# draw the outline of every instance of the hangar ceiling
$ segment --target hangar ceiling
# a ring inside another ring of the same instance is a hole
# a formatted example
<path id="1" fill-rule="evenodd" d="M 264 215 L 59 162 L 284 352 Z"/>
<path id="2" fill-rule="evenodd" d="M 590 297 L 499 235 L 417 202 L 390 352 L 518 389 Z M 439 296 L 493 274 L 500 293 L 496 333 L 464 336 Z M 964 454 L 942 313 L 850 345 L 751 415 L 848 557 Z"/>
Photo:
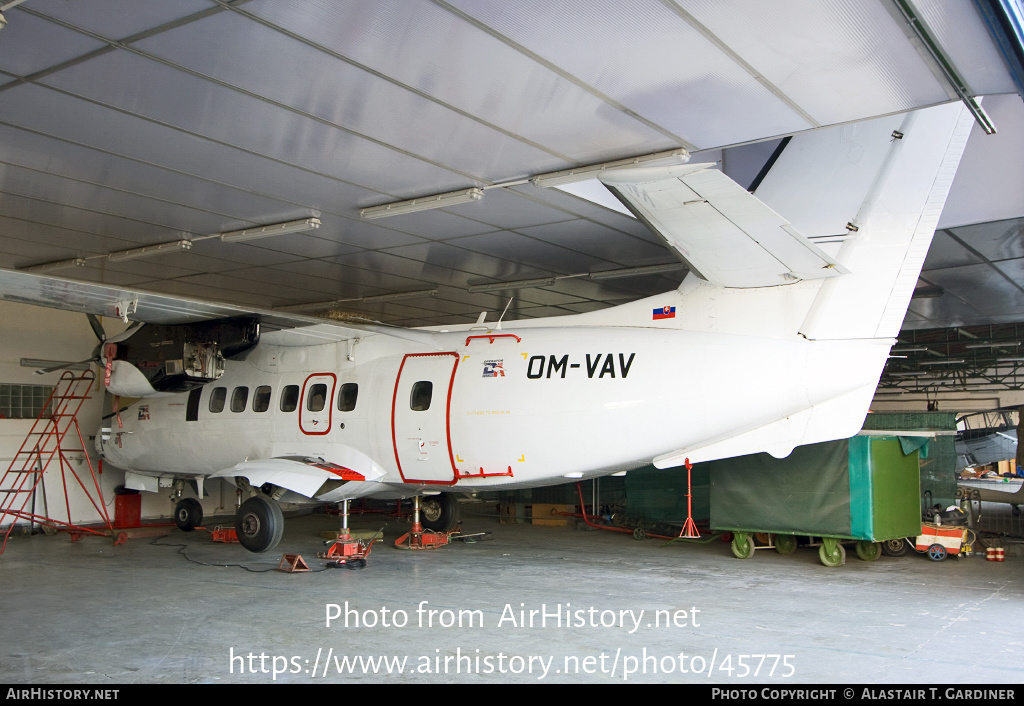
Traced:
<path id="1" fill-rule="evenodd" d="M 938 0 L 788 0 L 767 4 L 733 0 L 518 0 L 502 3 L 473 0 L 168 0 L 144 4 L 128 0 L 2 2 L 7 25 L 0 33 L 0 267 L 17 268 L 81 259 L 58 276 L 263 308 L 282 308 L 322 302 L 391 323 L 414 326 L 474 321 L 481 310 L 502 311 L 512 291 L 478 291 L 491 282 L 543 281 L 517 290 L 507 319 L 587 312 L 675 288 L 684 270 L 629 274 L 633 268 L 678 263 L 654 235 L 629 216 L 556 188 L 538 188 L 527 180 L 539 174 L 681 148 L 749 185 L 782 135 L 960 99 L 900 8 L 910 8 L 991 118 L 999 133 L 974 131 L 921 283 L 904 327 L 914 329 L 1024 321 L 1023 191 L 1024 109 L 1014 81 L 973 3 Z M 479 201 L 372 221 L 359 218 L 364 207 L 473 187 L 484 190 Z M 310 217 L 320 218 L 319 229 L 232 244 L 209 235 Z M 193 247 L 113 263 L 108 253 L 183 240 Z"/>

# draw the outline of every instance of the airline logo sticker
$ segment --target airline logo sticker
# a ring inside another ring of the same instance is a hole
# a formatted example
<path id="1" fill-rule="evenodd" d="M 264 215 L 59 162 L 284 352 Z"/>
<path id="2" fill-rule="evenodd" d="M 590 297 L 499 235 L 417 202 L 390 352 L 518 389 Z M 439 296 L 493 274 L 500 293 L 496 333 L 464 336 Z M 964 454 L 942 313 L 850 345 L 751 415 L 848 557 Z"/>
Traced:
<path id="1" fill-rule="evenodd" d="M 493 360 L 484 361 L 483 365 L 484 365 L 482 377 L 487 378 L 505 377 L 505 371 L 503 367 L 503 359 Z"/>
<path id="2" fill-rule="evenodd" d="M 150 413 L 148 405 L 141 405 L 138 410 L 138 420 L 143 421 L 150 419 Z"/>
<path id="3" fill-rule="evenodd" d="M 659 309 L 653 309 L 653 320 L 670 319 L 675 317 L 676 308 L 673 306 L 666 306 Z"/>

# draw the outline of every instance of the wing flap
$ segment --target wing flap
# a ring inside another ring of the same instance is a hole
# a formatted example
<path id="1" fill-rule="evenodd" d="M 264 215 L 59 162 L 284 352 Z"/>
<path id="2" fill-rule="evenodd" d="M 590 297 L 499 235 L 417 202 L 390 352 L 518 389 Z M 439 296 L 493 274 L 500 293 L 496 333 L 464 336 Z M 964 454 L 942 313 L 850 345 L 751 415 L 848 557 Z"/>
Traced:
<path id="1" fill-rule="evenodd" d="M 290 456 L 262 459 L 246 460 L 232 467 L 213 473 L 209 477 L 246 477 L 251 485 L 257 487 L 268 483 L 312 498 L 326 481 L 334 480 L 349 481 L 374 481 L 383 478 L 386 471 L 366 455 L 350 447 L 344 447 L 335 454 L 338 462 L 320 457 Z"/>
<path id="2" fill-rule="evenodd" d="M 598 177 L 633 213 L 664 239 L 695 272 L 708 281 L 721 286 L 742 288 L 781 285 L 804 279 L 819 279 L 845 274 L 845 269 L 794 229 L 791 224 L 711 164 L 689 164 L 676 166 L 617 169 L 602 172 Z"/>

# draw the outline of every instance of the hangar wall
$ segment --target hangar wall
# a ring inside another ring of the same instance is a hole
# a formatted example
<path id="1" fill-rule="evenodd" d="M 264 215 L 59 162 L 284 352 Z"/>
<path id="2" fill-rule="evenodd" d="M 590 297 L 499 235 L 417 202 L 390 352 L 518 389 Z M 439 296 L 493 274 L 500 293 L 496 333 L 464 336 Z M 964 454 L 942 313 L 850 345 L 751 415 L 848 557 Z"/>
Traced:
<path id="1" fill-rule="evenodd" d="M 62 371 L 39 375 L 35 374 L 35 368 L 19 365 L 22 358 L 62 361 L 75 361 L 90 357 L 98 344 L 85 315 L 8 302 L 0 302 L 0 319 L 3 323 L 3 337 L 0 346 L 0 385 L 56 385 Z M 92 444 L 105 412 L 110 412 L 110 403 L 98 378 L 90 398 L 83 406 L 78 421 L 95 469 L 99 470 Z M 47 507 L 51 518 L 67 520 L 59 466 L 53 463 L 43 478 L 44 489 L 37 488 L 36 501 L 37 514 L 43 514 Z M 33 419 L 5 418 L 0 418 L 0 474 L 7 470 L 33 424 Z M 101 521 L 101 516 L 69 477 L 71 522 L 87 524 Z M 114 519 L 114 489 L 124 483 L 122 470 L 106 465 L 98 477 L 107 513 Z M 145 518 L 171 517 L 173 506 L 168 500 L 170 488 L 165 493 L 142 493 L 142 513 Z M 220 496 L 225 495 L 229 514 L 234 512 L 234 492 L 220 493 L 216 483 L 207 490 L 212 495 L 204 503 L 204 511 L 213 514 Z M 69 456 L 76 473 L 89 482 L 89 470 L 82 453 L 76 453 Z M 121 322 L 104 320 L 108 334 L 122 330 Z"/>

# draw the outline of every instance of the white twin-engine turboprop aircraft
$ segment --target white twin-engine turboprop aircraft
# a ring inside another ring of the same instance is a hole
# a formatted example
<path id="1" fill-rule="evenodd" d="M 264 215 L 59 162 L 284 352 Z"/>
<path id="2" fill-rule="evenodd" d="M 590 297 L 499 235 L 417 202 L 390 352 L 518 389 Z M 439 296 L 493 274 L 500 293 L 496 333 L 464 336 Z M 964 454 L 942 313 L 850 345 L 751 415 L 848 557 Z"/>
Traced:
<path id="1" fill-rule="evenodd" d="M 763 451 L 782 457 L 798 445 L 851 436 L 859 430 L 907 307 L 972 124 L 969 114 L 956 104 L 794 136 L 752 196 L 710 164 L 618 169 L 603 172 L 600 179 L 691 268 L 677 291 L 593 313 L 492 326 L 470 324 L 442 329 L 411 329 L 292 316 L 15 272 L 0 272 L 0 294 L 13 300 L 109 316 L 127 313 L 144 325 L 105 342 L 102 357 L 109 393 L 139 399 L 97 440 L 103 458 L 126 471 L 126 487 L 145 490 L 193 480 L 200 495 L 204 478 L 229 478 L 251 496 L 239 508 L 236 523 L 242 545 L 255 552 L 271 549 L 282 536 L 280 500 L 423 497 L 426 528 L 449 529 L 455 516 L 453 494 L 550 484 L 624 471 L 652 463 L 660 468 Z M 175 507 L 179 526 L 189 530 L 202 520 L 198 501 L 186 497 Z"/>

